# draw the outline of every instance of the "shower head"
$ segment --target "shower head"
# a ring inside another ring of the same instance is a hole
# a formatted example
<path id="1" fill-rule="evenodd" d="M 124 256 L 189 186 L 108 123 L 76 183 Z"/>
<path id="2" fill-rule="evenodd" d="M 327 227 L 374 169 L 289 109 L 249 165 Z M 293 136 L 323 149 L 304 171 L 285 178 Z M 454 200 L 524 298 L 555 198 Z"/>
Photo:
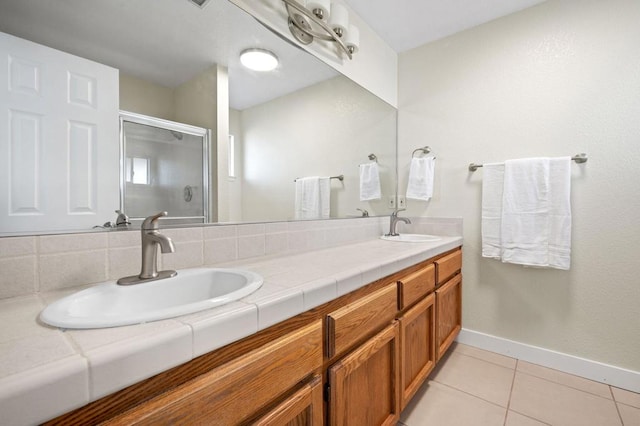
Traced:
<path id="1" fill-rule="evenodd" d="M 184 135 L 180 132 L 172 130 L 169 130 L 169 131 L 173 136 L 174 138 L 178 140 L 182 140 Z"/>

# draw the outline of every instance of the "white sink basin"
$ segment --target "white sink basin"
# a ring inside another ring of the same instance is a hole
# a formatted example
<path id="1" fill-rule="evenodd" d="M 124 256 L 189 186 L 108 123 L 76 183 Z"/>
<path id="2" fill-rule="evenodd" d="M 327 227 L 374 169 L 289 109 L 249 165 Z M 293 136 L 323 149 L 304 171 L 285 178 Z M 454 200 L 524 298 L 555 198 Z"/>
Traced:
<path id="1" fill-rule="evenodd" d="M 126 286 L 117 285 L 115 281 L 107 282 L 71 295 L 52 303 L 41 312 L 40 319 L 47 324 L 63 328 L 101 328 L 135 324 L 174 317 L 196 312 L 231 302 L 247 296 L 261 287 L 263 280 L 261 276 L 253 272 L 235 269 L 198 268 L 181 270 L 175 277 Z"/>
<path id="2" fill-rule="evenodd" d="M 432 242 L 441 240 L 441 237 L 431 235 L 423 234 L 400 234 L 396 236 L 387 236 L 385 235 L 381 236 L 381 239 L 390 241 L 401 242 L 419 243 L 422 242 Z"/>

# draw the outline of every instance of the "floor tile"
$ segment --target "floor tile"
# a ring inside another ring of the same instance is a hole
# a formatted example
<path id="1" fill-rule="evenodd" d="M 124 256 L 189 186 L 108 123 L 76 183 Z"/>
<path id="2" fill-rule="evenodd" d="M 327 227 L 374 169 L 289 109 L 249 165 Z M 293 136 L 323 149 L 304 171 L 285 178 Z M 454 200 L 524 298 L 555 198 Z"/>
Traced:
<path id="1" fill-rule="evenodd" d="M 513 358 L 498 354 L 471 346 L 455 342 L 452 346 L 452 350 L 458 353 L 480 359 L 507 368 L 515 369 L 517 360 Z"/>
<path id="2" fill-rule="evenodd" d="M 640 426 L 640 408 L 630 406 L 623 404 L 618 404 L 618 408 L 624 425 L 627 426 Z"/>
<path id="3" fill-rule="evenodd" d="M 466 426 L 471 425 L 494 426 L 503 426 L 506 413 L 506 409 L 447 386 L 431 381 L 423 385 L 411 402 L 403 411 L 400 422 L 405 425 L 410 426 L 436 425 L 441 426 Z"/>
<path id="4" fill-rule="evenodd" d="M 544 367 L 524 361 L 519 361 L 517 367 L 517 371 L 541 378 L 553 382 L 564 385 L 600 396 L 605 398 L 612 399 L 611 391 L 608 385 L 590 380 L 552 369 Z"/>
<path id="5" fill-rule="evenodd" d="M 505 426 L 547 426 L 548 424 L 539 421 L 523 415 L 512 411 L 508 411 Z"/>
<path id="6" fill-rule="evenodd" d="M 605 426 L 621 425 L 617 410 L 613 401 L 563 385 L 518 372 L 517 371 L 510 403 L 510 409 L 555 426 Z"/>
<path id="7" fill-rule="evenodd" d="M 478 397 L 503 407 L 507 407 L 514 374 L 514 370 L 472 357 L 455 352 L 450 352 L 439 364 L 432 377 L 434 381 L 441 383 Z"/>
<path id="8" fill-rule="evenodd" d="M 622 403 L 633 407 L 640 408 L 640 394 L 633 392 L 613 387 L 611 387 L 615 401 L 619 403 Z"/>

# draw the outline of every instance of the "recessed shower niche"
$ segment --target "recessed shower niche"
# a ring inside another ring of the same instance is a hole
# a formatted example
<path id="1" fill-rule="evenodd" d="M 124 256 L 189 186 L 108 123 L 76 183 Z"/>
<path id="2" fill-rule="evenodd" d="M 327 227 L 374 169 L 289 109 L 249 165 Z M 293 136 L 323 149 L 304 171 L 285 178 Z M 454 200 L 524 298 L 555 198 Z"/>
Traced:
<path id="1" fill-rule="evenodd" d="M 121 133 L 121 174 L 120 178 L 121 200 L 121 209 L 132 221 L 141 220 L 157 211 L 169 211 L 169 216 L 166 220 L 172 223 L 208 223 L 208 157 L 210 130 L 152 117 L 121 111 L 120 117 Z"/>

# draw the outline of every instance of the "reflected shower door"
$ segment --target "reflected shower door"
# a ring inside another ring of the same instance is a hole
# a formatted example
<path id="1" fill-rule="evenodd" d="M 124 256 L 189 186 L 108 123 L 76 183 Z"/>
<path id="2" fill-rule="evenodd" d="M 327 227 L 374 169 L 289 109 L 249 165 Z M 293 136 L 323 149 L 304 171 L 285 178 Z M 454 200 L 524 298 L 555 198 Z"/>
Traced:
<path id="1" fill-rule="evenodd" d="M 170 214 L 165 221 L 171 223 L 208 223 L 208 152 L 209 130 L 136 114 L 121 112 L 121 208 L 133 222 L 161 211 L 166 211 Z"/>

